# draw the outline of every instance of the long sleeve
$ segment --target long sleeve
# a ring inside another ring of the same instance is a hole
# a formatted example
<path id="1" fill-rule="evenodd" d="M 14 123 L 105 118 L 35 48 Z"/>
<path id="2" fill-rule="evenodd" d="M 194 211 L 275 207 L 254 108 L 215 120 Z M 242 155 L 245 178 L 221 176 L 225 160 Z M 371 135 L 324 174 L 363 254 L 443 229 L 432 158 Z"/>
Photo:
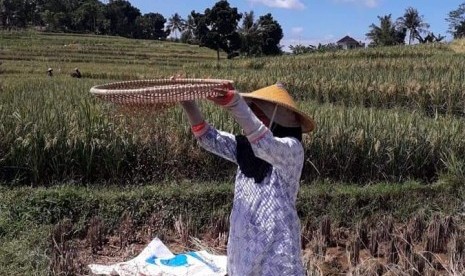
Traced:
<path id="1" fill-rule="evenodd" d="M 260 121 L 247 105 L 243 97 L 236 93 L 234 93 L 229 103 L 224 105 L 227 110 L 232 114 L 235 119 L 244 130 L 256 156 L 266 161 L 286 175 L 291 179 L 300 178 L 302 168 L 304 159 L 304 152 L 302 144 L 296 138 L 280 138 L 274 137 L 270 130 Z"/>
<path id="2" fill-rule="evenodd" d="M 248 106 L 243 97 L 239 93 L 235 92 L 230 92 L 227 96 L 229 99 L 228 103 L 222 104 L 232 115 L 236 121 L 242 128 L 245 134 L 248 138 L 250 142 L 252 142 L 261 137 L 267 130 L 266 126 L 259 120 Z"/>
<path id="3" fill-rule="evenodd" d="M 304 150 L 301 142 L 294 138 L 284 137 L 286 138 L 280 138 L 274 137 L 272 133 L 268 130 L 263 136 L 251 143 L 252 150 L 254 151 L 255 156 L 266 161 L 279 170 L 290 179 L 299 180 L 300 178 L 304 160 Z"/>
<path id="4" fill-rule="evenodd" d="M 200 131 L 196 133 L 201 133 L 201 135 L 195 135 L 200 145 L 205 149 L 219 156 L 237 164 L 236 153 L 236 149 L 237 143 L 234 135 L 223 131 L 220 131 L 205 123 L 204 129 L 198 130 Z"/>
<path id="5" fill-rule="evenodd" d="M 194 135 L 202 147 L 211 152 L 232 162 L 236 163 L 236 144 L 235 136 L 231 134 L 217 130 L 209 125 L 204 119 L 197 105 L 194 101 L 180 102 L 186 114 L 192 129 Z"/>
<path id="6" fill-rule="evenodd" d="M 237 172 L 234 187 L 234 200 L 230 217 L 230 226 L 227 251 L 228 259 L 228 275 L 305 275 L 301 259 L 301 240 L 299 219 L 295 206 L 303 160 L 303 148 L 300 142 L 293 138 L 275 138 L 271 132 L 253 113 L 239 94 L 230 94 L 222 99 L 225 103 L 219 103 L 232 113 L 233 117 L 243 129 L 256 156 L 270 163 L 273 167 L 262 181 L 258 184 L 254 178 L 246 176 L 239 167 Z M 206 123 L 195 104 L 190 103 L 182 105 L 188 114 L 193 133 L 200 145 L 208 151 L 237 164 L 237 144 L 236 137 L 232 134 L 218 130 Z"/>

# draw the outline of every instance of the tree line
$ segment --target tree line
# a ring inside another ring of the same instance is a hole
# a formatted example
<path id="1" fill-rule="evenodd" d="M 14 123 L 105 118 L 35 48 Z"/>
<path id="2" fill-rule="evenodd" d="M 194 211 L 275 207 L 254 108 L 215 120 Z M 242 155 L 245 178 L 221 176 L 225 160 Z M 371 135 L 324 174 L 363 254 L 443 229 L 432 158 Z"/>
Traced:
<path id="1" fill-rule="evenodd" d="M 373 24 L 369 25 L 369 30 L 366 34 L 366 37 L 371 40 L 370 47 L 383 46 L 403 45 L 407 42 L 409 45 L 415 42 L 420 43 L 427 43 L 440 42 L 444 40 L 445 36 L 428 31 L 430 26 L 415 8 L 410 7 L 405 10 L 403 15 L 395 20 L 392 19 L 392 14 L 382 16 L 378 16 L 379 21 L 379 25 Z M 446 20 L 449 24 L 448 32 L 452 35 L 454 39 L 465 38 L 465 3 L 462 3 L 458 8 L 450 12 Z M 295 45 L 289 47 L 293 54 L 302 54 L 323 51 L 330 51 L 339 50 L 341 47 L 333 43 L 323 45 L 321 44 L 317 46 L 311 45 L 306 46 L 301 44 Z"/>
<path id="2" fill-rule="evenodd" d="M 277 55 L 281 53 L 280 41 L 283 37 L 283 32 L 281 26 L 269 13 L 256 19 L 253 11 L 241 13 L 235 7 L 231 7 L 227 0 L 220 0 L 212 7 L 200 12 L 194 10 L 184 19 L 177 13 L 168 18 L 159 13 L 153 12 L 143 14 L 127 0 L 111 0 L 105 4 L 98 0 L 0 0 L 0 27 L 4 29 L 35 27 L 49 31 L 53 31 L 115 35 L 131 38 L 165 40 L 171 33 L 175 39 L 185 43 L 197 44 L 216 50 L 219 58 L 220 51 L 226 52 L 230 58 L 239 55 L 251 56 L 270 55 Z M 408 44 L 415 43 L 441 42 L 445 37 L 428 31 L 429 25 L 415 8 L 410 7 L 405 10 L 405 14 L 394 21 L 391 15 L 378 16 L 379 25 L 371 24 L 366 37 L 371 40 L 370 46 L 385 46 L 405 44 L 407 37 Z M 448 31 L 455 38 L 465 37 L 465 3 L 461 3 L 458 8 L 450 12 L 445 20 L 450 23 Z M 309 46 L 300 45 L 290 46 L 291 51 L 296 54 L 318 51 L 330 51 L 340 49 L 334 42 L 325 45 Z"/>
<path id="3" fill-rule="evenodd" d="M 410 7 L 405 10 L 404 14 L 395 21 L 392 20 L 392 14 L 377 17 L 380 21 L 379 26 L 372 24 L 369 26 L 370 30 L 365 36 L 371 40 L 370 46 L 388 46 L 405 44 L 406 37 L 409 45 L 416 41 L 419 43 L 425 43 L 440 42 L 446 37 L 439 34 L 436 35 L 428 30 L 430 26 L 419 13 L 417 9 Z M 453 34 L 455 31 L 451 31 Z"/>
<path id="4" fill-rule="evenodd" d="M 169 31 L 165 30 L 164 24 L 166 23 L 165 17 L 158 13 L 148 13 L 142 15 L 139 9 L 131 5 L 130 1 L 123 1 L 119 0 L 111 1 L 105 4 L 97 0 L 0 0 L 0 25 L 3 29 L 24 28 L 32 26 L 43 30 L 52 31 L 101 34 L 110 35 L 116 35 L 133 38 L 164 39 L 169 35 Z"/>
<path id="5" fill-rule="evenodd" d="M 219 56 L 221 50 L 227 53 L 230 58 L 240 54 L 249 56 L 276 55 L 281 53 L 280 42 L 283 36 L 282 26 L 269 13 L 256 19 L 253 11 L 242 13 L 238 12 L 237 8 L 233 7 L 225 0 L 220 0 L 212 7 L 200 12 L 194 10 L 184 19 L 177 13 L 168 18 L 159 13 L 153 12 L 143 14 L 127 0 L 111 0 L 105 4 L 98 0 L 0 0 L 0 27 L 5 29 L 34 27 L 49 31 L 53 31 L 113 35 L 139 39 L 147 39 L 166 40 L 171 33 L 176 40 L 187 43 L 196 44 L 216 50 Z"/>

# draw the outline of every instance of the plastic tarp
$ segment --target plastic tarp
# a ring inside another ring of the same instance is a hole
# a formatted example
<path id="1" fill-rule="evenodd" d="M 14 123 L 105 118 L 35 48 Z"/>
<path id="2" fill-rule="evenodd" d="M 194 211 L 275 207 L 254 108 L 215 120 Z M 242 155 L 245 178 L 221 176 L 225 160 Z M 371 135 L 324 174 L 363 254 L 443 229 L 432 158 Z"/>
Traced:
<path id="1" fill-rule="evenodd" d="M 166 276 L 224 276 L 227 272 L 226 268 L 227 260 L 226 256 L 212 255 L 205 251 L 188 252 L 176 255 L 171 252 L 157 237 L 136 257 L 128 261 L 110 265 L 105 265 L 93 264 L 89 265 L 91 272 L 98 275 L 110 275 L 131 276 L 135 275 Z"/>

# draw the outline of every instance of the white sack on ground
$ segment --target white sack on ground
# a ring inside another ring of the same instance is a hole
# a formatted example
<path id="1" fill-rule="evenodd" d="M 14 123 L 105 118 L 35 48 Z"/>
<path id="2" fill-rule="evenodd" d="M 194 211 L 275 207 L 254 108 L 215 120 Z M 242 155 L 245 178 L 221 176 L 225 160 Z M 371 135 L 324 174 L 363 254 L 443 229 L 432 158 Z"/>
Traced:
<path id="1" fill-rule="evenodd" d="M 98 275 L 110 275 L 131 276 L 136 275 L 165 276 L 224 276 L 226 273 L 226 265 L 227 261 L 226 256 L 213 255 L 203 251 L 191 252 L 175 255 L 156 237 L 139 255 L 130 261 L 109 265 L 103 265 L 93 264 L 89 265 L 91 272 Z"/>

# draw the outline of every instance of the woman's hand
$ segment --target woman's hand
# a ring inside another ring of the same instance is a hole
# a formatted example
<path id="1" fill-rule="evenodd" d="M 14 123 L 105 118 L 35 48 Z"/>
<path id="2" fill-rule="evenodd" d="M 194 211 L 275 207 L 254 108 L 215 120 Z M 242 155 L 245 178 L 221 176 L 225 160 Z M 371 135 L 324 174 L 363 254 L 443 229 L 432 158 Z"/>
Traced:
<path id="1" fill-rule="evenodd" d="M 215 103 L 219 105 L 224 106 L 231 102 L 236 95 L 237 93 L 231 83 L 225 83 L 224 82 L 223 87 L 214 89 L 214 91 L 218 93 L 220 95 L 216 97 L 208 97 L 208 99 Z"/>

